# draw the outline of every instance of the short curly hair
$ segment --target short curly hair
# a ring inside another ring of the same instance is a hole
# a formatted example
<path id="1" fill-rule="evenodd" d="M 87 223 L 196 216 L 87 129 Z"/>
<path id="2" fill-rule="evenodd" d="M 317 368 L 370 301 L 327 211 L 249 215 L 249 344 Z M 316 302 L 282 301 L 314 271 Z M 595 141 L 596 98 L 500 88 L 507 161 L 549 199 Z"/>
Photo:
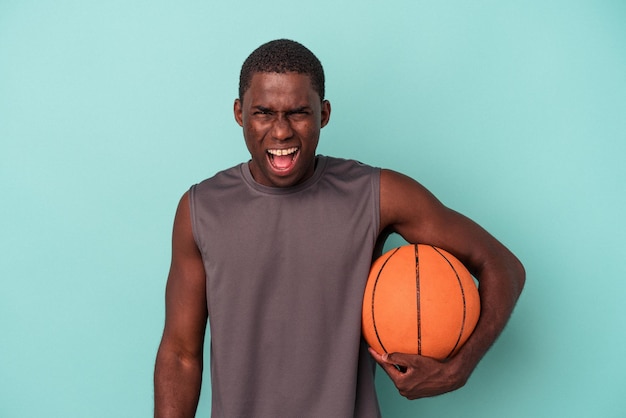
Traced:
<path id="1" fill-rule="evenodd" d="M 254 74 L 258 72 L 272 72 L 279 73 L 294 72 L 309 75 L 313 89 L 318 93 L 320 100 L 324 100 L 325 90 L 325 79 L 322 65 L 318 58 L 307 48 L 298 42 L 286 39 L 279 39 L 265 43 L 252 52 L 244 62 L 241 69 L 239 84 L 239 99 L 243 100 L 244 94 L 250 86 L 251 80 Z"/>

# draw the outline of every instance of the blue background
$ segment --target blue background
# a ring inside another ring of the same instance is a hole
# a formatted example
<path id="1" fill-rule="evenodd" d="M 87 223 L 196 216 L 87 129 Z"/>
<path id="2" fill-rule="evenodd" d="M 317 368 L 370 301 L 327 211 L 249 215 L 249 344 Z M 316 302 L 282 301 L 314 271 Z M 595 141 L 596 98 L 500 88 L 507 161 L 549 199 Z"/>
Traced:
<path id="1" fill-rule="evenodd" d="M 163 290 L 169 265 L 171 224 L 178 198 L 193 183 L 248 158 L 240 130 L 231 117 L 240 64 L 261 43 L 279 37 L 293 38 L 310 47 L 323 62 L 327 75 L 327 95 L 334 107 L 330 123 L 323 131 L 319 152 L 392 168 L 418 179 L 446 204 L 478 221 L 522 258 L 528 272 L 527 287 L 505 332 L 460 391 L 430 399 L 409 402 L 400 397 L 382 372 L 377 382 L 385 417 L 626 417 L 625 303 L 626 207 L 626 3 L 621 1 L 360 1 L 274 2 L 0 0 L 0 417 L 136 417 L 152 415 L 152 370 L 164 318 Z M 210 391 L 206 384 L 198 416 L 208 416 Z"/>

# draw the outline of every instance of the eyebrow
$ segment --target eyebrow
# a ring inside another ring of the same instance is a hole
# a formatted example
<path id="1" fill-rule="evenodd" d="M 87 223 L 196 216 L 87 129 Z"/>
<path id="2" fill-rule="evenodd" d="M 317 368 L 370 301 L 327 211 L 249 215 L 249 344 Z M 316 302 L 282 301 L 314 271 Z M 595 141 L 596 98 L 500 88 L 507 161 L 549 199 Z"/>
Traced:
<path id="1" fill-rule="evenodd" d="M 254 110 L 255 109 L 262 112 L 273 112 L 273 110 L 269 108 L 262 106 L 258 105 L 260 106 L 254 106 Z"/>
<path id="2" fill-rule="evenodd" d="M 308 106 L 302 106 L 297 108 L 296 108 L 287 112 L 288 113 L 299 113 L 301 112 L 310 110 L 310 107 Z"/>

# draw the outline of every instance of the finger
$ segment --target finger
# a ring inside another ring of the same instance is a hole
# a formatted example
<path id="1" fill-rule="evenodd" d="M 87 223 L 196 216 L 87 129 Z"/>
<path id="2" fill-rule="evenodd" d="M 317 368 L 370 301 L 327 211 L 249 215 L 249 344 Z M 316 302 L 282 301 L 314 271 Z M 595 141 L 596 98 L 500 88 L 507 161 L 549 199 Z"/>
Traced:
<path id="1" fill-rule="evenodd" d="M 378 353 L 370 347 L 368 350 L 372 356 L 379 364 L 384 365 L 389 365 L 398 366 L 388 359 L 388 354 L 386 353 L 382 354 L 382 355 Z"/>
<path id="2" fill-rule="evenodd" d="M 381 355 L 374 350 L 370 346 L 369 350 L 370 354 L 381 367 L 389 374 L 395 376 L 399 376 L 407 372 L 407 367 L 399 365 L 393 362 L 388 360 L 388 354 L 386 353 Z"/>
<path id="3" fill-rule="evenodd" d="M 390 363 L 383 362 L 379 363 L 379 364 L 383 370 L 387 373 L 394 383 L 396 383 L 400 381 L 404 375 L 404 372 L 401 370 L 397 368 L 399 367 L 395 365 Z"/>
<path id="4" fill-rule="evenodd" d="M 409 358 L 405 354 L 399 353 L 388 353 L 381 356 L 382 360 L 386 362 L 401 367 L 405 369 L 411 365 Z"/>
<path id="5" fill-rule="evenodd" d="M 384 361 L 382 355 L 375 351 L 373 348 L 369 347 L 368 346 L 368 350 L 371 356 L 379 363 L 384 363 Z"/>
<path id="6" fill-rule="evenodd" d="M 390 356 L 393 354 L 386 353 L 382 354 L 382 355 L 375 351 L 373 348 L 369 347 L 368 350 L 372 356 L 377 362 L 381 364 L 385 364 L 385 363 L 394 365 L 398 365 L 400 364 L 395 362 L 395 358 L 391 360 Z"/>

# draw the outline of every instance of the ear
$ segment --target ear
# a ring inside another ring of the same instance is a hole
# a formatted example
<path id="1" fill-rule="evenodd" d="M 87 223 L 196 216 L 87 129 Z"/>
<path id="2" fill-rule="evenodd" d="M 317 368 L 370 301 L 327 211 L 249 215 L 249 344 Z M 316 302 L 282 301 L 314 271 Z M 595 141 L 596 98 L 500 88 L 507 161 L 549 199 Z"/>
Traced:
<path id="1" fill-rule="evenodd" d="M 331 108 L 330 102 L 328 100 L 324 100 L 322 103 L 321 110 L 321 126 L 322 128 L 326 126 L 330 120 Z"/>
<path id="2" fill-rule="evenodd" d="M 241 101 L 238 97 L 234 102 L 234 117 L 239 126 L 243 127 L 243 114 L 242 103 Z"/>

